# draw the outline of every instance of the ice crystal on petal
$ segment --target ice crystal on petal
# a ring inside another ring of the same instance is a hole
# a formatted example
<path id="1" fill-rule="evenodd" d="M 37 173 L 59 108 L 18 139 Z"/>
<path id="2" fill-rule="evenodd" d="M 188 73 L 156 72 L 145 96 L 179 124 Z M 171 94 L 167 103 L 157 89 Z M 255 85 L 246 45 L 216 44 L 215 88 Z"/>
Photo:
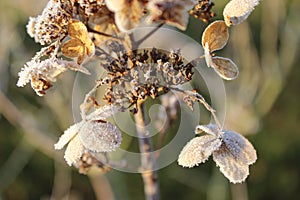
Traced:
<path id="1" fill-rule="evenodd" d="M 202 136 L 193 138 L 192 140 L 187 143 L 181 152 L 178 159 L 178 164 L 184 167 L 192 167 L 197 166 L 201 163 L 204 163 L 213 152 L 220 147 L 221 143 L 221 139 L 214 137 L 216 136 L 210 135 L 204 135 Z"/>
<path id="2" fill-rule="evenodd" d="M 206 125 L 200 125 L 196 126 L 195 133 L 198 134 L 202 132 L 208 133 L 209 134 L 218 138 L 218 137 L 222 136 L 222 132 L 221 131 L 217 126 L 218 125 L 213 124 L 210 124 Z"/>
<path id="3" fill-rule="evenodd" d="M 96 109 L 95 111 L 90 114 L 86 117 L 88 121 L 89 120 L 91 119 L 94 120 L 99 120 L 103 119 L 102 120 L 110 117 L 115 114 L 119 111 L 117 106 L 111 105 L 105 105 L 101 107 Z"/>
<path id="4" fill-rule="evenodd" d="M 60 137 L 58 142 L 54 145 L 55 149 L 60 150 L 58 149 L 62 149 L 73 137 L 75 137 L 79 130 L 82 125 L 82 121 L 81 123 L 77 123 L 71 126 L 66 130 L 65 129 L 64 134 Z"/>
<path id="5" fill-rule="evenodd" d="M 164 22 L 171 25 L 176 27 L 182 30 L 185 30 L 187 25 L 189 16 L 188 11 L 189 7 L 194 3 L 190 0 L 153 0 L 148 3 L 147 7 L 150 12 L 149 17 L 145 20 L 149 23 L 156 22 Z"/>

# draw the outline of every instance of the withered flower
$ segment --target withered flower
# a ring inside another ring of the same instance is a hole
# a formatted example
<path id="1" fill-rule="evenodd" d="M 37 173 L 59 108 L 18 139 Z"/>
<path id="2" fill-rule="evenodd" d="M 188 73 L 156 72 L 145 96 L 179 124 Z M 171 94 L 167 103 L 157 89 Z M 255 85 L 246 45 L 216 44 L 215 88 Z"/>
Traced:
<path id="1" fill-rule="evenodd" d="M 111 123 L 104 120 L 108 117 L 116 113 L 117 111 L 115 107 L 111 106 L 105 106 L 95 110 L 95 111 L 88 115 L 81 121 L 73 125 L 65 131 L 63 135 L 59 139 L 59 140 L 55 145 L 55 149 L 61 149 L 68 143 L 65 153 L 64 157 L 68 165 L 72 165 L 77 163 L 83 154 L 87 150 L 93 152 L 110 152 L 116 150 L 119 146 L 121 142 L 121 134 L 117 127 Z"/>
<path id="2" fill-rule="evenodd" d="M 201 163 L 203 163 L 208 159 L 210 155 L 213 155 L 213 159 L 216 163 L 220 170 L 230 182 L 235 183 L 240 183 L 244 181 L 249 174 L 249 165 L 254 164 L 257 158 L 256 152 L 253 146 L 246 138 L 239 134 L 235 132 L 227 130 L 221 130 L 214 124 L 210 124 L 208 125 L 198 125 L 195 132 L 198 134 L 204 131 L 204 132 L 208 134 L 193 138 L 190 142 L 188 142 L 181 152 L 178 159 L 178 164 L 184 167 L 192 167 L 197 166 Z"/>
<path id="3" fill-rule="evenodd" d="M 77 62 L 79 65 L 83 63 L 86 58 L 89 57 L 93 56 L 95 51 L 95 46 L 91 39 L 89 37 L 88 32 L 86 27 L 81 21 L 75 20 L 71 20 L 68 25 L 68 33 L 71 39 L 66 42 L 62 45 L 61 50 L 64 55 L 68 57 L 75 58 L 73 57 L 77 58 Z"/>
<path id="4" fill-rule="evenodd" d="M 168 24 L 176 27 L 182 30 L 185 30 L 188 23 L 189 14 L 188 13 L 189 8 L 194 4 L 191 0 L 153 0 L 148 3 L 147 8 L 150 12 L 149 15 L 146 20 L 148 23 L 159 22 L 164 22 Z"/>

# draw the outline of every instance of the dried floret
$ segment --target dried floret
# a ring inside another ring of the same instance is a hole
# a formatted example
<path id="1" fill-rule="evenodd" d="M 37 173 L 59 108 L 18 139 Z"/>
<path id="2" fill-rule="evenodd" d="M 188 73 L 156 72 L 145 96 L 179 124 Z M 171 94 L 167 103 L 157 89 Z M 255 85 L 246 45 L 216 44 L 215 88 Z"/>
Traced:
<path id="1" fill-rule="evenodd" d="M 201 125 L 197 126 L 195 131 L 197 135 L 203 131 L 208 134 L 194 138 L 188 142 L 181 152 L 178 159 L 178 164 L 184 167 L 191 167 L 196 166 L 206 161 L 210 155 L 213 155 L 213 159 L 220 168 L 220 170 L 230 182 L 234 183 L 238 183 L 242 182 L 246 179 L 249 174 L 249 165 L 253 164 L 256 161 L 257 157 L 255 149 L 249 141 L 241 135 L 232 131 L 223 130 L 221 131 L 217 126 L 213 124 L 207 125 Z"/>
<path id="2" fill-rule="evenodd" d="M 148 3 L 147 8 L 150 12 L 148 18 L 145 20 L 150 23 L 157 22 L 164 22 L 170 25 L 175 26 L 181 30 L 185 30 L 188 23 L 188 20 L 189 16 L 188 11 L 190 7 L 194 3 L 190 0 L 153 0 Z"/>
<path id="3" fill-rule="evenodd" d="M 238 75 L 239 71 L 236 65 L 231 59 L 216 56 L 212 56 L 214 51 L 222 49 L 227 43 L 229 35 L 227 26 L 226 25 L 224 21 L 219 20 L 212 23 L 207 27 L 203 33 L 202 38 L 202 45 L 204 49 L 205 57 L 206 62 L 208 67 L 212 67 L 222 79 L 231 80 L 235 79 Z"/>
<path id="4" fill-rule="evenodd" d="M 94 152 L 109 152 L 113 151 L 118 148 L 121 142 L 121 134 L 117 127 L 109 122 L 105 121 L 105 117 L 109 117 L 113 114 L 108 107 L 107 105 L 104 109 L 100 108 L 99 107 L 100 111 L 96 109 L 94 112 L 97 112 L 97 114 L 93 113 L 89 114 L 86 118 L 67 129 L 55 145 L 55 149 L 62 149 L 68 143 L 64 158 L 70 166 L 77 163 L 85 151 L 86 150 Z M 95 119 L 95 115 L 96 117 L 103 116 L 103 119 Z M 107 114 L 104 112 L 108 112 Z"/>

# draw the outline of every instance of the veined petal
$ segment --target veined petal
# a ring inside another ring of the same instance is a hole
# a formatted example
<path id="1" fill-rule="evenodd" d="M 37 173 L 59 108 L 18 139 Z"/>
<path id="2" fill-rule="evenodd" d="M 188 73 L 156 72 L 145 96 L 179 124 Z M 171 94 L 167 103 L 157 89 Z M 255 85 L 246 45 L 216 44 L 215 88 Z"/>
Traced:
<path id="1" fill-rule="evenodd" d="M 193 139 L 188 142 L 182 150 L 179 156 L 178 160 L 178 164 L 184 167 L 188 167 L 190 168 L 196 166 L 197 166 L 201 163 L 204 163 L 213 152 L 220 147 L 221 143 L 221 140 L 212 135 L 204 135 L 202 136 L 193 138 Z"/>
<path id="2" fill-rule="evenodd" d="M 212 66 L 217 73 L 220 77 L 226 80 L 232 80 L 238 77 L 239 72 L 238 68 L 234 62 L 230 59 L 229 58 L 217 57 L 212 57 Z"/>

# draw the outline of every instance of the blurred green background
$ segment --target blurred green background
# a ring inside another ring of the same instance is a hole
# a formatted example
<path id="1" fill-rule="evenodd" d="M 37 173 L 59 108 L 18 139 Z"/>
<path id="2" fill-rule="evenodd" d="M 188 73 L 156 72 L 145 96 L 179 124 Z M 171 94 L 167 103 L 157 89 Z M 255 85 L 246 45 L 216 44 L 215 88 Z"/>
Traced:
<path id="1" fill-rule="evenodd" d="M 250 169 L 250 174 L 246 183 L 235 185 L 229 184 L 210 159 L 207 163 L 192 169 L 184 169 L 174 163 L 158 172 L 160 183 L 161 199 L 202 199 L 217 200 L 234 199 L 238 200 L 281 199 L 300 199 L 300 77 L 299 41 L 300 37 L 300 1 L 292 0 L 264 0 L 254 11 L 247 21 L 230 29 L 230 40 L 227 46 L 220 54 L 233 59 L 239 67 L 240 75 L 238 79 L 226 84 L 227 100 L 226 126 L 246 135 L 256 148 L 258 153 L 258 160 Z M 79 174 L 76 170 L 67 166 L 64 161 L 62 151 L 55 152 L 53 146 L 61 132 L 73 123 L 71 99 L 75 74 L 71 72 L 66 73 L 56 82 L 54 90 L 44 97 L 37 97 L 30 87 L 16 88 L 18 70 L 41 48 L 26 33 L 25 26 L 29 16 L 35 16 L 40 13 L 47 1 L 22 0 L 0 1 L 0 90 L 0 199 L 6 200 L 59 199 L 134 199 L 143 199 L 143 184 L 140 175 L 113 171 L 105 175 L 98 172 L 91 173 L 87 176 Z M 191 18 L 186 34 L 198 41 L 205 26 L 202 22 Z M 222 19 L 222 9 L 226 2 L 215 1 L 216 19 Z"/>

